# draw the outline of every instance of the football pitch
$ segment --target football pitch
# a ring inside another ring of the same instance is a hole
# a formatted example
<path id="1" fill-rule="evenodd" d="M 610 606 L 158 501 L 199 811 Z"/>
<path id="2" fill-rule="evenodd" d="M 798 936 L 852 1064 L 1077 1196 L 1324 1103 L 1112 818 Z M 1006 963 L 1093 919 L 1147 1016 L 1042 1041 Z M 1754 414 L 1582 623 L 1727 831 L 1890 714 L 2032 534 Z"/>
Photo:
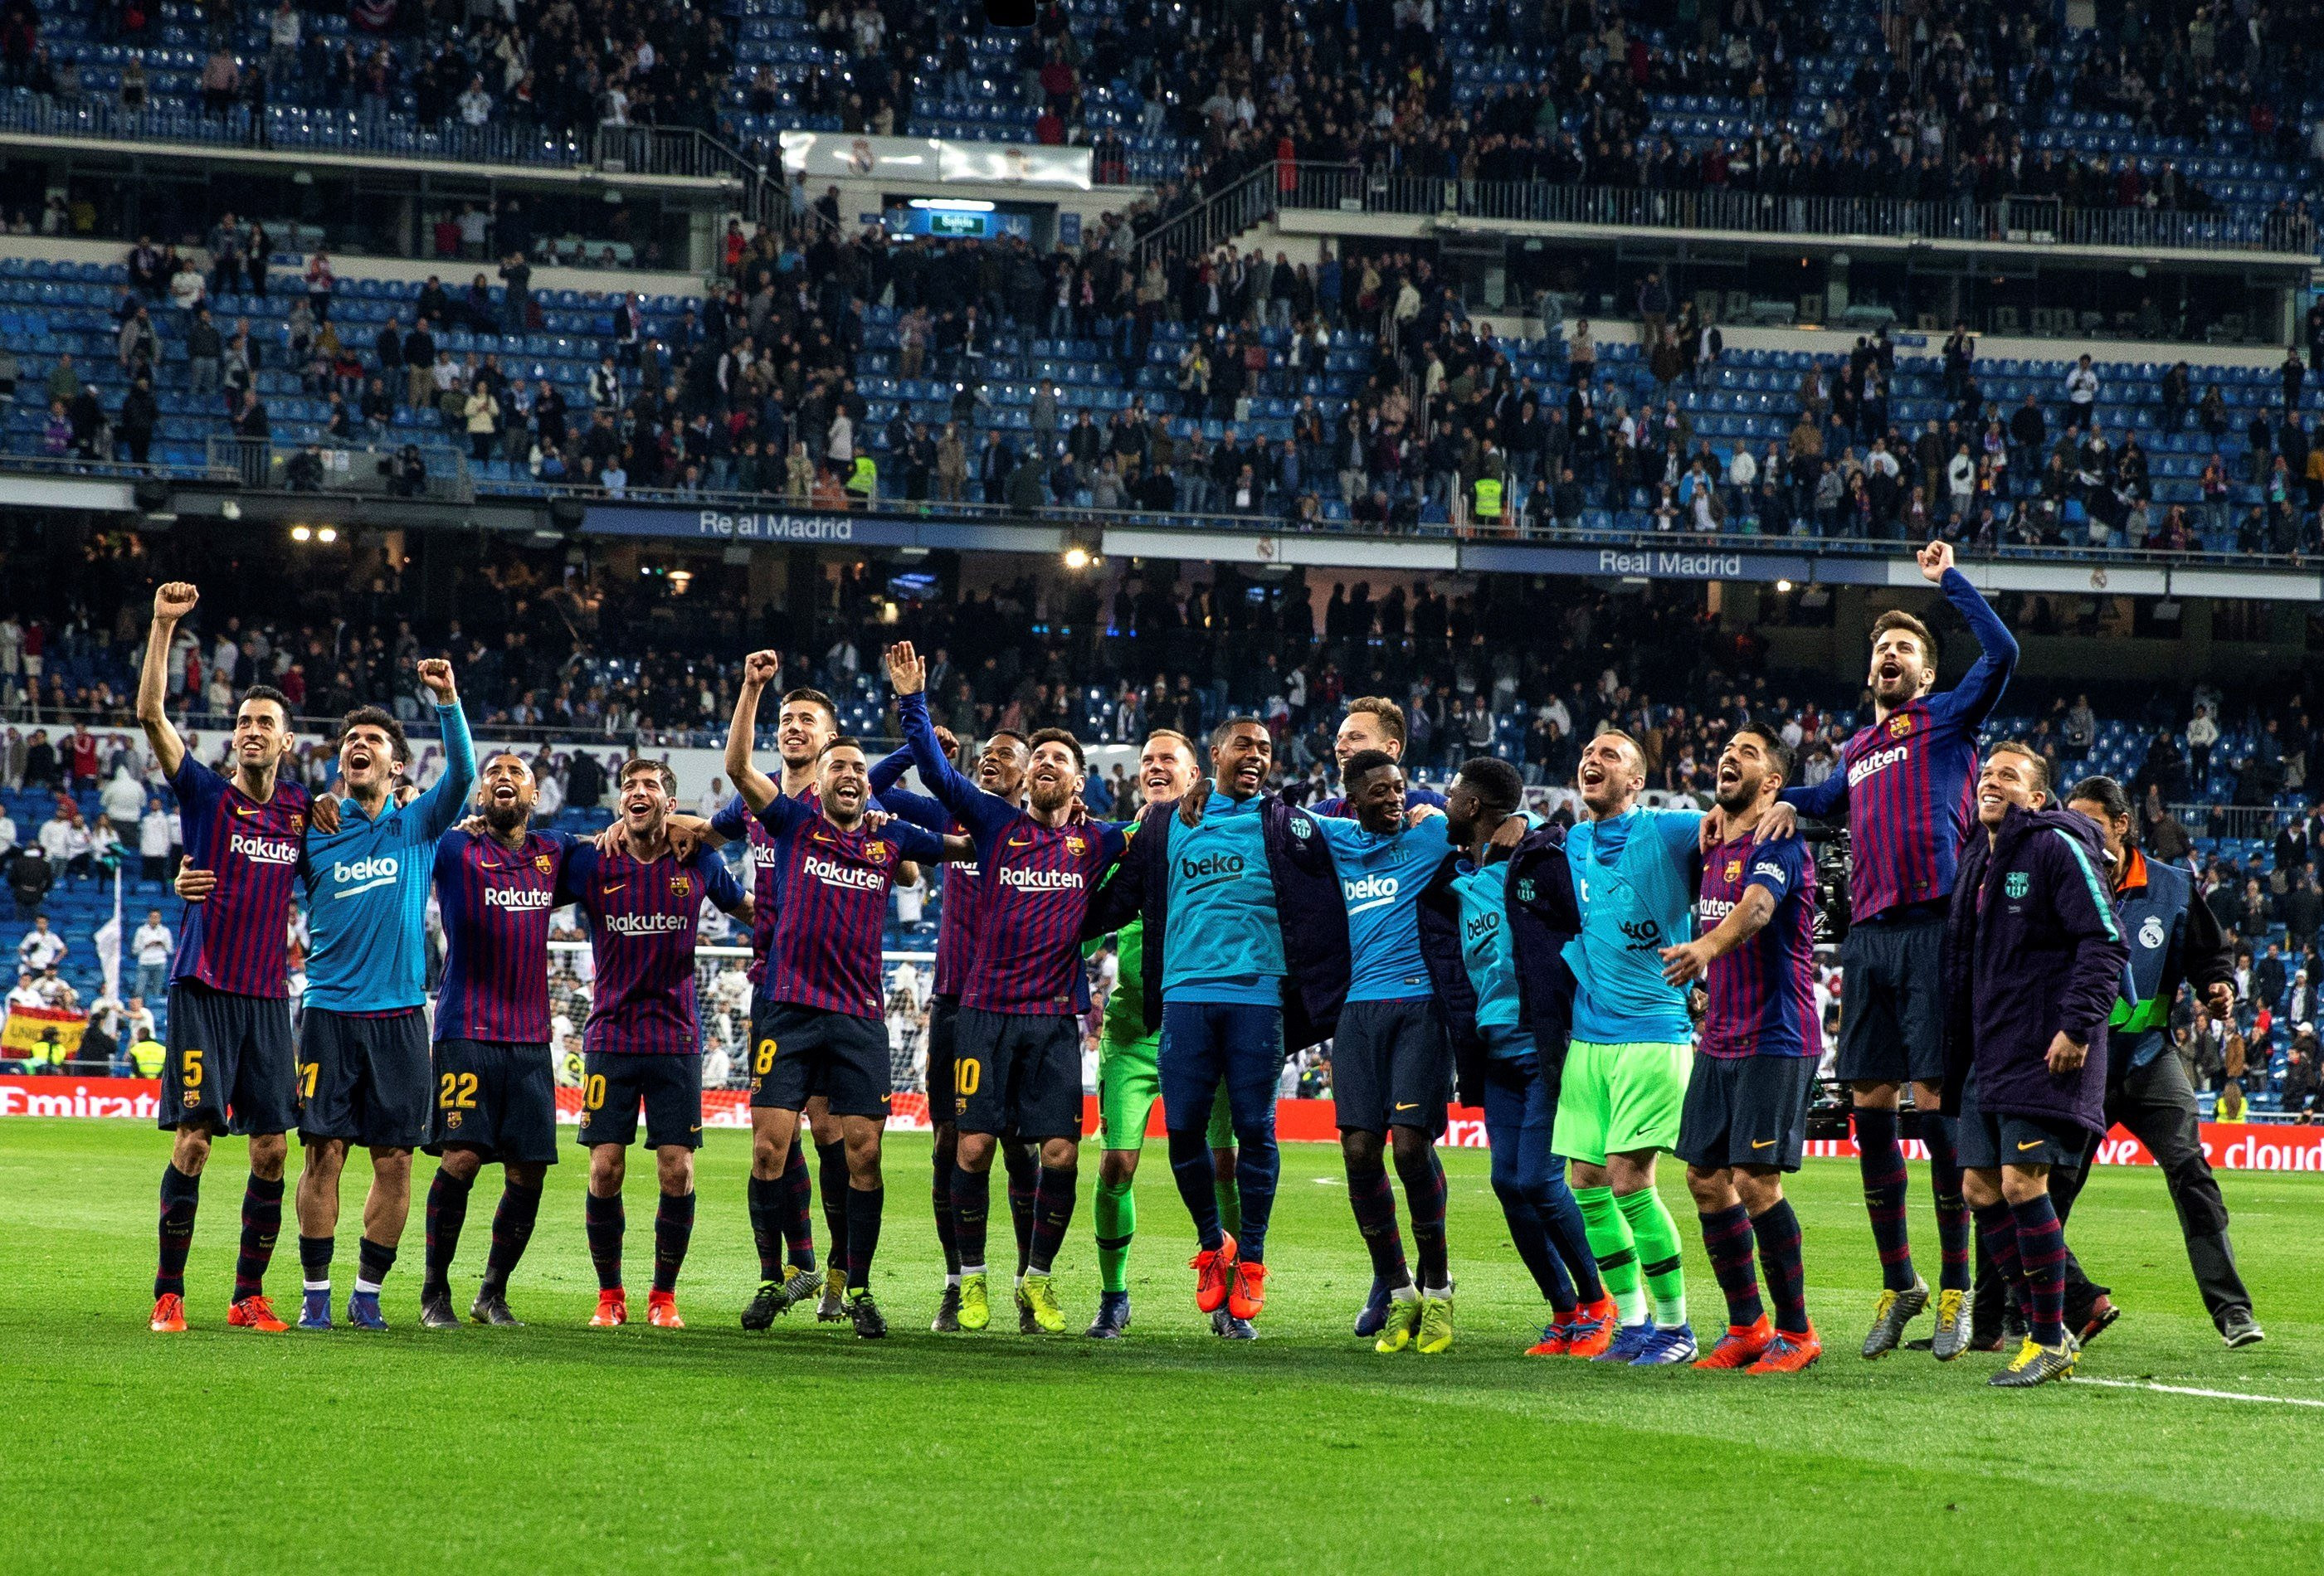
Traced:
<path id="1" fill-rule="evenodd" d="M 867 1343 L 800 1309 L 760 1337 L 734 1323 L 757 1278 L 743 1207 L 744 1135 L 715 1131 L 700 1159 L 699 1216 L 678 1296 L 691 1329 L 592 1331 L 577 1148 L 552 1171 L 540 1229 L 510 1293 L 523 1330 L 417 1328 L 425 1158 L 382 1334 L 257 1336 L 223 1327 L 244 1163 L 239 1142 L 220 1140 L 205 1183 L 182 1337 L 146 1332 L 163 1136 L 132 1122 L 10 1120 L 0 1129 L 0 1571 L 2273 1571 L 2324 1569 L 2323 1176 L 2222 1175 L 2266 1344 L 2228 1353 L 2201 1313 L 2158 1173 L 2103 1168 L 2079 1205 L 2070 1240 L 2128 1313 L 2084 1358 L 2084 1380 L 2015 1395 L 1984 1386 L 1998 1358 L 1856 1357 L 1878 1277 L 1853 1162 L 1812 1162 L 1792 1188 L 1805 1230 L 1810 1307 L 1829 1350 L 1819 1367 L 1790 1379 L 1520 1359 L 1543 1314 L 1504 1233 L 1480 1150 L 1447 1152 L 1460 1337 L 1450 1355 L 1378 1357 L 1347 1328 L 1370 1277 L 1332 1147 L 1286 1145 L 1260 1341 L 1222 1343 L 1191 1305 L 1190 1234 L 1157 1144 L 1139 1176 L 1134 1330 L 1123 1341 L 927 1332 L 941 1271 L 927 1213 L 927 1139 L 890 1137 L 885 1228 L 873 1283 L 895 1334 Z M 1076 1332 L 1095 1304 L 1092 1151 L 1059 1278 Z M 1663 1187 L 1687 1240 L 1691 1307 L 1706 1348 L 1724 1317 L 1676 1168 Z M 650 1257 L 651 1164 L 641 1156 L 629 1182 L 629 1278 L 640 1316 Z M 477 1185 L 454 1288 L 464 1313 L 486 1249 L 497 1172 Z M 343 1306 L 367 1166 L 351 1158 L 335 1271 Z M 287 1220 L 270 1287 L 295 1308 L 299 1267 Z M 1923 1166 L 1913 1166 L 1914 1241 L 1933 1249 Z"/>

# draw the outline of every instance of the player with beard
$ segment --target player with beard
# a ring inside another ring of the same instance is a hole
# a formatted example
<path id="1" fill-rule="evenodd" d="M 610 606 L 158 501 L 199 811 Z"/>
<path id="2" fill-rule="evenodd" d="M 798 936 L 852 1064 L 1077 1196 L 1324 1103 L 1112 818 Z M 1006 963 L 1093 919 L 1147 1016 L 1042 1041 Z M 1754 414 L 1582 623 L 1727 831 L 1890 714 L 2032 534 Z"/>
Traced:
<path id="1" fill-rule="evenodd" d="M 504 1292 L 536 1225 L 547 1166 L 557 1162 L 555 1076 L 550 1046 L 548 938 L 571 836 L 529 826 L 538 788 L 524 757 L 504 750 L 484 760 L 477 797 L 479 814 L 446 834 L 437 845 L 433 872 L 446 951 L 434 1023 L 435 1111 L 426 1151 L 440 1160 L 426 1203 L 427 1240 L 420 1320 L 428 1329 L 456 1328 L 447 1278 L 465 1224 L 475 1177 L 487 1163 L 503 1166 L 503 1191 L 493 1214 L 486 1269 L 468 1316 L 480 1324 L 515 1325 Z"/>
<path id="2" fill-rule="evenodd" d="M 1160 1093 L 1157 1064 L 1160 1034 L 1144 1017 L 1144 921 L 1134 918 L 1111 935 L 1118 963 L 1115 987 L 1104 1004 L 1099 1046 L 1098 1086 L 1101 1152 L 1099 1183 L 1093 1203 L 1101 1288 L 1099 1311 L 1085 1333 L 1093 1339 L 1116 1339 L 1130 1328 L 1129 1250 L 1137 1228 L 1134 1183 L 1150 1112 Z M 1201 771 L 1192 741 L 1174 730 L 1161 730 L 1149 736 L 1141 751 L 1139 782 L 1148 805 L 1178 799 L 1192 788 Z M 1231 1236 L 1241 1230 L 1235 1184 L 1236 1148 L 1228 1102 L 1214 1102 L 1208 1134 L 1222 1228 Z M 1213 1332 L 1226 1338 L 1248 1338 L 1250 1327 L 1222 1308 L 1213 1313 Z M 1084 955 L 1093 955 L 1107 938 L 1098 936 L 1084 944 Z"/>
<path id="3" fill-rule="evenodd" d="M 295 1120 L 296 1078 L 287 990 L 287 938 L 294 876 L 310 807 L 306 791 L 278 774 L 291 741 L 288 697 L 263 686 L 244 692 L 233 725 L 230 780 L 196 760 L 165 714 L 165 685 L 174 632 L 199 599 L 193 585 L 172 582 L 157 588 L 136 704 L 139 721 L 180 805 L 187 866 L 208 877 L 208 899 L 185 909 L 171 972 L 160 1126 L 174 1137 L 160 1192 L 159 1257 L 150 1327 L 158 1333 L 183 1332 L 184 1267 L 190 1245 L 202 1175 L 217 1134 L 247 1135 L 249 1166 L 229 1325 L 273 1333 L 286 1330 L 263 1292 L 263 1276 L 280 1230 L 288 1130 Z"/>
<path id="4" fill-rule="evenodd" d="M 701 1046 L 694 963 L 701 899 L 749 922 L 752 907 L 718 856 L 699 847 L 682 855 L 673 848 L 665 819 L 677 780 L 666 764 L 632 758 L 618 774 L 621 847 L 609 854 L 585 842 L 569 850 L 556 899 L 576 903 L 589 920 L 594 972 L 592 1008 L 585 1030 L 583 1111 L 576 1140 L 591 1150 L 584 1221 L 600 1293 L 593 1327 L 625 1324 L 627 1308 L 622 1263 L 625 1221 L 622 1198 L 627 1147 L 636 1138 L 641 1104 L 646 1112 L 646 1145 L 656 1152 L 659 1196 L 649 1322 L 657 1327 L 683 1328 L 674 1295 L 696 1217 L 694 1152 L 702 1144 Z"/>
<path id="5" fill-rule="evenodd" d="M 1022 803 L 982 789 L 954 770 L 928 721 L 924 665 L 908 641 L 890 648 L 885 660 L 907 742 L 922 779 L 971 835 L 979 868 L 975 952 L 961 993 L 953 1074 L 958 1155 L 951 1183 L 954 1229 L 961 1266 L 960 1328 L 973 1332 L 990 1324 L 990 1303 L 984 1258 L 990 1171 L 997 1147 L 1019 1138 L 1041 1146 L 1033 1232 L 1020 1293 L 1039 1331 L 1055 1334 L 1065 1329 L 1051 1268 L 1076 1202 L 1081 1113 L 1080 1018 L 1088 993 L 1078 944 L 1090 897 L 1125 844 L 1120 826 L 1081 816 L 1076 803 L 1086 764 L 1079 742 L 1063 730 L 1041 729 L 1029 738 Z"/>
<path id="6" fill-rule="evenodd" d="M 417 664 L 419 680 L 432 694 L 447 765 L 436 782 L 407 801 L 398 794 L 411 758 L 401 722 L 379 707 L 360 707 L 346 716 L 338 748 L 339 776 L 347 792 L 337 801 L 337 830 L 312 832 L 300 866 L 310 940 L 300 1035 L 300 1135 L 305 1152 L 297 1200 L 305 1296 L 300 1328 L 328 1328 L 331 1261 L 339 1208 L 339 1182 L 350 1144 L 368 1147 L 374 1164 L 347 1318 L 358 1329 L 384 1330 L 378 1297 L 409 1216 L 410 1156 L 429 1136 L 434 1087 L 426 1011 L 427 914 L 435 845 L 458 817 L 476 777 L 473 746 L 448 660 L 430 658 Z"/>
<path id="7" fill-rule="evenodd" d="M 1782 1190 L 1781 1174 L 1799 1169 L 1821 1044 L 1813 993 L 1813 925 L 1817 907 L 1813 860 L 1796 834 L 1754 842 L 1759 822 L 1791 773 L 1794 754 L 1772 728 L 1752 722 L 1737 730 L 1720 757 L 1715 785 L 1722 840 L 1708 851 L 1701 880 L 1697 939 L 1662 950 L 1665 979 L 1676 986 L 1702 978 L 1709 995 L 1683 1113 L 1677 1154 L 1684 1160 L 1706 1249 L 1729 1306 L 1729 1331 L 1695 1367 L 1766 1373 L 1800 1371 L 1817 1360 L 1821 1349 L 1805 1311 L 1799 1222 Z M 1772 1325 L 1762 1303 L 1753 1260 L 1755 1238 L 1775 1310 Z"/>
<path id="8" fill-rule="evenodd" d="M 1941 1108 L 1957 1118 L 1967 1196 L 1995 1267 L 2015 1286 L 2028 1334 L 2017 1355 L 1988 1381 L 1998 1387 L 2026 1387 L 2072 1376 L 2080 1347 L 2062 1320 L 2069 1250 L 2048 1184 L 2052 1169 L 2076 1171 L 2104 1132 L 2109 1022 L 2130 958 L 2104 878 L 2105 849 L 2092 820 L 2071 809 L 2052 809 L 2048 764 L 2031 747 L 2014 741 L 1993 748 L 1977 782 L 1978 826 L 1961 850 L 1958 874 L 1964 899 L 1947 917 L 1942 954 L 1947 1061 Z"/>
<path id="9" fill-rule="evenodd" d="M 1954 565 L 1951 546 L 1936 540 L 1918 556 L 1920 570 L 1969 624 L 1980 655 L 1956 687 L 1933 695 L 1938 650 L 1929 627 L 1906 612 L 1891 610 L 1875 620 L 1869 674 L 1874 718 L 1842 746 L 1839 769 L 1820 785 L 1787 788 L 1760 823 L 1763 838 L 1790 834 L 1797 814 L 1825 818 L 1845 813 L 1851 835 L 1850 927 L 1842 944 L 1842 1030 L 1834 1071 L 1852 1086 L 1859 1166 L 1884 1282 L 1861 1354 L 1874 1359 L 1895 1350 L 1931 1297 L 1914 1267 L 1905 1218 L 1907 1175 L 1899 1138 L 1899 1092 L 1910 1082 L 1922 1138 L 1928 1147 L 1941 1250 L 1938 1316 L 1931 1350 L 1940 1361 L 1957 1357 L 1969 1342 L 1969 1240 L 1951 1117 L 1939 1114 L 1944 1061 L 1940 953 L 1960 848 L 1970 830 L 1978 770 L 1977 733 L 2004 693 L 2019 651 L 2006 624 Z"/>
<path id="10" fill-rule="evenodd" d="M 1399 764 L 1407 741 L 1406 722 L 1401 706 L 1387 696 L 1360 696 L 1351 699 L 1334 735 L 1335 765 L 1343 775 L 1351 757 L 1365 751 L 1378 751 Z M 1306 806 L 1314 815 L 1351 818 L 1343 782 L 1342 794 L 1314 801 Z M 1446 796 L 1407 783 L 1405 795 L 1407 806 L 1425 806 L 1442 810 L 1447 805 Z M 1358 1334 L 1377 1332 L 1359 1330 Z"/>
<path id="11" fill-rule="evenodd" d="M 754 1021 L 765 1012 L 768 951 L 776 921 L 777 886 L 772 839 L 739 790 L 746 777 L 763 785 L 765 792 L 811 800 L 816 792 L 817 761 L 822 747 L 836 734 L 836 709 L 828 696 L 811 688 L 791 688 L 780 699 L 776 731 L 779 776 L 770 779 L 751 759 L 758 711 L 766 687 L 781 675 L 780 655 L 764 650 L 747 658 L 724 764 L 738 789 L 708 823 L 676 814 L 669 817 L 674 837 L 699 836 L 710 846 L 747 839 L 753 871 L 752 1014 Z M 780 1167 L 755 1144 L 749 1189 L 751 1218 L 762 1280 L 740 1321 L 746 1331 L 759 1332 L 817 1291 L 810 1222 L 814 1183 L 804 1163 L 804 1135 L 794 1132 L 793 1153 Z M 823 1323 L 844 1320 L 847 1171 L 842 1128 L 820 1093 L 811 1096 L 804 1113 L 817 1147 L 831 1259 L 816 1314 Z M 872 768 L 873 793 L 886 794 L 909 767 L 907 752 L 899 751 Z"/>
<path id="12" fill-rule="evenodd" d="M 908 745 L 873 767 L 873 780 L 882 808 L 958 843 L 954 860 L 944 867 L 935 965 L 928 1009 L 926 1092 L 933 1132 L 931 1206 L 946 1274 L 931 1331 L 947 1334 L 961 1331 L 962 1267 L 952 1199 L 958 1137 L 954 1072 L 955 1028 L 963 986 L 973 972 L 982 905 L 974 848 L 964 825 L 937 800 L 881 786 L 883 773 L 911 763 Z M 1018 1248 L 1016 1283 L 1020 1332 L 1037 1332 L 1039 1327 L 1023 1288 L 1029 1258 L 1039 1165 L 1039 1147 L 1010 1133 L 1000 1138 L 1001 1156 L 1007 1173 L 1007 1198 Z M 973 771 L 975 787 L 1012 805 L 1022 806 L 1028 755 L 1025 738 L 1004 729 L 987 738 Z M 947 761 L 957 749 L 957 741 L 946 729 L 932 730 Z"/>
<path id="13" fill-rule="evenodd" d="M 904 820 L 872 825 L 865 813 L 872 807 L 869 766 L 859 742 L 843 735 L 825 745 L 813 799 L 776 794 L 770 779 L 755 770 L 737 773 L 738 786 L 775 842 L 778 920 L 769 948 L 764 998 L 770 1007 L 752 1026 L 753 1172 L 768 1161 L 779 1181 L 810 1092 L 822 1093 L 842 1125 L 848 1166 L 845 1312 L 859 1338 L 881 1339 L 888 1329 L 869 1286 L 884 1201 L 880 1143 L 893 1092 L 883 1006 L 881 945 L 890 891 L 904 861 L 938 862 L 948 855 L 943 839 Z"/>

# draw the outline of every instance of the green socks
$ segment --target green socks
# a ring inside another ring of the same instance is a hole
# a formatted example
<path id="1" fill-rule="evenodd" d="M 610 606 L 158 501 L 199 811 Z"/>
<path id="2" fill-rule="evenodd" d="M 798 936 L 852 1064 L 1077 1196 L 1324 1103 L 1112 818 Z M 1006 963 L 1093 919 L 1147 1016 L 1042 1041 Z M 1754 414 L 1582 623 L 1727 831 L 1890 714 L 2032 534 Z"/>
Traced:
<path id="1" fill-rule="evenodd" d="M 1665 1330 L 1685 1323 L 1687 1319 L 1680 1242 L 1674 1221 L 1655 1188 L 1648 1187 L 1614 1200 L 1626 1221 L 1652 1298 L 1655 1323 Z"/>
<path id="2" fill-rule="evenodd" d="M 1609 1187 L 1573 1188 L 1573 1194 L 1583 1218 L 1585 1233 L 1607 1293 L 1616 1300 L 1619 1323 L 1628 1326 L 1646 1321 L 1646 1303 L 1640 1286 L 1639 1257 L 1631 1222 L 1616 1202 Z"/>
<path id="3" fill-rule="evenodd" d="M 1136 1229 L 1136 1210 L 1132 1182 L 1125 1181 L 1116 1184 L 1101 1180 L 1095 1195 L 1094 1218 L 1102 1290 L 1109 1292 L 1126 1292 L 1129 1248 Z"/>

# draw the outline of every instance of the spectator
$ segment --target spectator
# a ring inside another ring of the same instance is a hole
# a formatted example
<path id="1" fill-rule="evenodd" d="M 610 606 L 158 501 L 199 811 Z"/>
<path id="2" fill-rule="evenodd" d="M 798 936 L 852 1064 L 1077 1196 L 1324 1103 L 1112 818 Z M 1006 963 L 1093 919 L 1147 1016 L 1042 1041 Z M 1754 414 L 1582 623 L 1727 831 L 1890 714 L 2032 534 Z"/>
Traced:
<path id="1" fill-rule="evenodd" d="M 172 933 L 163 922 L 160 908 L 150 908 L 143 924 L 134 933 L 130 949 L 136 963 L 136 998 L 163 1000 L 167 989 L 167 976 L 174 942 Z"/>

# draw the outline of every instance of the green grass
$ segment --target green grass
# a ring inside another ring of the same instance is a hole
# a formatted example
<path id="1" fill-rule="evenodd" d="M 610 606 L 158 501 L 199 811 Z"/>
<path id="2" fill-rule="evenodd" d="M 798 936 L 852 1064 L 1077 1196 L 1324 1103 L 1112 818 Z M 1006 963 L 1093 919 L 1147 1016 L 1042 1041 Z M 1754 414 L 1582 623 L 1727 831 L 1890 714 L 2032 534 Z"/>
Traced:
<path id="1" fill-rule="evenodd" d="M 1877 1278 L 1852 1164 L 1812 1162 L 1793 1188 L 1805 1226 L 1812 1311 L 1836 1352 L 1794 1380 L 1521 1359 L 1540 1311 L 1505 1239 L 1480 1151 L 1449 1152 L 1461 1339 L 1451 1356 L 1377 1358 L 1346 1329 L 1369 1276 L 1330 1148 L 1291 1146 L 1269 1257 L 1277 1273 L 1258 1343 L 1219 1343 L 1190 1304 L 1187 1230 L 1157 1147 L 1140 1178 L 1134 1334 L 1124 1341 L 927 1334 L 936 1277 L 924 1138 L 890 1140 L 889 1205 L 876 1284 L 897 1333 L 872 1344 L 797 1313 L 765 1337 L 744 1337 L 733 1321 L 755 1280 L 742 1199 L 744 1141 L 721 1131 L 702 1155 L 699 1219 L 680 1295 L 691 1330 L 584 1329 L 595 1289 L 580 1229 L 578 1152 L 553 1170 L 540 1229 L 511 1296 L 527 1329 L 427 1334 L 416 1328 L 420 1221 L 387 1293 L 392 1333 L 262 1338 L 223 1328 L 243 1166 L 239 1144 L 218 1145 L 189 1272 L 195 1331 L 171 1340 L 146 1332 L 161 1136 L 126 1122 L 0 1123 L 0 1571 L 782 1570 L 918 1571 L 1579 1570 L 2102 1571 L 2317 1570 L 2324 1562 L 2324 1412 L 2078 1384 L 2016 1396 L 1987 1389 L 1989 1356 L 1941 1368 L 1917 1352 L 1868 1365 L 1853 1356 Z M 2086 1194 L 2071 1240 L 2130 1311 L 2084 1361 L 2086 1375 L 2324 1400 L 2324 1301 L 2314 1275 L 2324 1178 L 2228 1175 L 2239 1253 L 2271 1340 L 2240 1353 L 2221 1349 L 2196 1299 L 2160 1175 L 2146 1171 L 2102 1171 Z M 1095 1300 L 1089 1168 L 1062 1278 L 1077 1330 Z M 1724 1323 L 1675 1170 L 1664 1184 L 1685 1234 L 1698 1330 Z M 495 1180 L 479 1185 L 455 1290 L 463 1309 L 483 1260 Z M 650 1252 L 650 1166 L 632 1167 L 632 1283 Z M 338 1270 L 343 1298 L 365 1170 L 351 1162 Z M 287 1228 L 272 1283 L 293 1304 L 298 1270 Z M 1929 1237 L 1923 1170 L 1914 1166 L 1915 1232 Z"/>

